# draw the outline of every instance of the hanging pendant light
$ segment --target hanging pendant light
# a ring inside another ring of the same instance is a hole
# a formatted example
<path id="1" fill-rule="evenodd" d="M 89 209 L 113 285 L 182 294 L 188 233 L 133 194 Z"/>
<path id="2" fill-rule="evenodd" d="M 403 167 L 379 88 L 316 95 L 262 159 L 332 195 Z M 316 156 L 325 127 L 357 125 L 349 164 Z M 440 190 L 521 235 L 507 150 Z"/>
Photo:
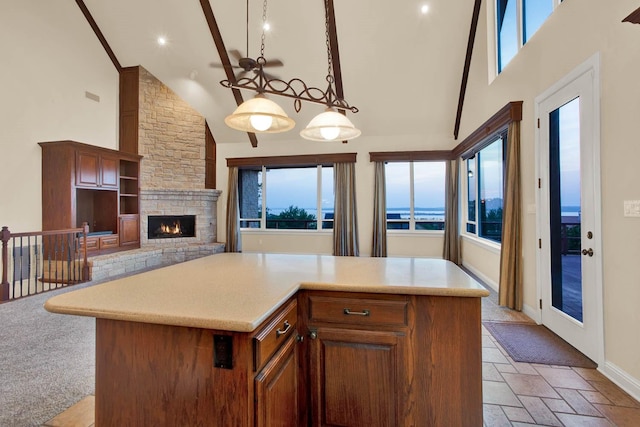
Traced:
<path id="1" fill-rule="evenodd" d="M 346 141 L 357 137 L 362 134 L 345 115 L 336 111 L 358 113 L 356 106 L 350 106 L 341 93 L 337 96 L 333 72 L 332 55 L 329 34 L 329 0 L 325 0 L 325 35 L 327 50 L 327 88 L 324 92 L 321 88 L 308 86 L 303 80 L 296 78 L 286 81 L 269 76 L 262 70 L 267 63 L 264 56 L 265 42 L 264 26 L 266 22 L 267 0 L 263 0 L 263 31 L 261 39 L 260 56 L 246 67 L 245 71 L 255 71 L 251 76 L 224 80 L 220 82 L 222 86 L 233 89 L 247 89 L 259 93 L 252 99 L 244 102 L 230 115 L 225 118 L 226 125 L 239 131 L 257 133 L 276 133 L 288 131 L 295 126 L 295 122 L 275 103 L 265 98 L 266 93 L 294 98 L 294 111 L 299 112 L 303 101 L 326 105 L 326 111 L 313 118 L 309 124 L 300 134 L 305 139 L 316 141 Z M 247 53 L 248 51 L 248 0 L 247 1 Z"/>
<path id="2" fill-rule="evenodd" d="M 294 127 L 295 123 L 293 119 L 289 118 L 282 108 L 274 102 L 266 98 L 263 94 L 259 93 L 255 97 L 244 102 L 230 115 L 225 118 L 225 124 L 234 129 L 246 132 L 261 133 L 276 133 L 288 131 Z"/>
<path id="3" fill-rule="evenodd" d="M 345 115 L 338 113 L 334 108 L 327 108 L 324 112 L 314 117 L 309 123 L 305 129 L 300 132 L 301 136 L 306 139 L 316 141 L 343 141 L 356 138 L 361 135 L 361 131 L 355 127 L 349 119 Z"/>

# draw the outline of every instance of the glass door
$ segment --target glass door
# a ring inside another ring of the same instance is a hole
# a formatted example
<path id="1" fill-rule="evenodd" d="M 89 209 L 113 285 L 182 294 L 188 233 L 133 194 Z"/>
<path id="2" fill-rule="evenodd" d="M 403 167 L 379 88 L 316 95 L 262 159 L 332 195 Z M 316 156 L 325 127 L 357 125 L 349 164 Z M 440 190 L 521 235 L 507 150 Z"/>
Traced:
<path id="1" fill-rule="evenodd" d="M 582 261 L 581 254 L 581 204 L 580 129 L 580 99 L 576 98 L 549 113 L 549 196 L 551 279 L 551 305 L 579 322 L 583 321 Z"/>
<path id="2" fill-rule="evenodd" d="M 597 78 L 594 70 L 597 65 L 587 64 L 536 99 L 536 109 L 539 120 L 537 139 L 537 160 L 539 183 L 537 214 L 539 243 L 537 280 L 540 299 L 540 322 L 596 362 L 603 360 L 602 287 L 602 262 L 600 232 L 599 155 L 599 116 L 597 104 Z"/>

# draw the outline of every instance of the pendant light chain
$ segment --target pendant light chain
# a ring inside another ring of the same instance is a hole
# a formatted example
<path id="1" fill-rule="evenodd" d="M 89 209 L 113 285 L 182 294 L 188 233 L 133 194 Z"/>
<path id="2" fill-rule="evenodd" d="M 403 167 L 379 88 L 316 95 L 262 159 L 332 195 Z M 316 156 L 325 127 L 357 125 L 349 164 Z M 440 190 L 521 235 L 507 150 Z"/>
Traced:
<path id="1" fill-rule="evenodd" d="M 267 0 L 263 0 L 263 10 L 262 19 L 263 23 L 262 28 L 261 41 L 260 56 L 264 58 L 265 40 L 265 29 L 267 10 Z"/>
<path id="2" fill-rule="evenodd" d="M 329 27 L 329 9 L 328 0 L 325 0 L 325 33 L 327 52 L 328 64 L 328 68 L 327 77 L 332 76 L 332 59 L 330 42 Z"/>

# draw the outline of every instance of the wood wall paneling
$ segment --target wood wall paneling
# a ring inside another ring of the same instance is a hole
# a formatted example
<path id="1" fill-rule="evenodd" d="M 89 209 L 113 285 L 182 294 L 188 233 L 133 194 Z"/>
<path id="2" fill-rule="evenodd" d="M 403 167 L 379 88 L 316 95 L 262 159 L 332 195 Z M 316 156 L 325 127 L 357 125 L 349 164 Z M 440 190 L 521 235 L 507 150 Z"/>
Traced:
<path id="1" fill-rule="evenodd" d="M 123 68 L 120 74 L 119 83 L 120 94 L 119 99 L 119 105 L 120 109 L 119 118 L 120 122 L 119 139 L 119 150 L 123 152 L 134 154 L 138 154 L 138 133 L 139 119 L 138 115 L 139 99 L 139 67 L 131 67 Z"/>
<path id="2" fill-rule="evenodd" d="M 215 140 L 207 123 L 205 121 L 205 188 L 210 189 L 216 189 L 216 144 Z"/>

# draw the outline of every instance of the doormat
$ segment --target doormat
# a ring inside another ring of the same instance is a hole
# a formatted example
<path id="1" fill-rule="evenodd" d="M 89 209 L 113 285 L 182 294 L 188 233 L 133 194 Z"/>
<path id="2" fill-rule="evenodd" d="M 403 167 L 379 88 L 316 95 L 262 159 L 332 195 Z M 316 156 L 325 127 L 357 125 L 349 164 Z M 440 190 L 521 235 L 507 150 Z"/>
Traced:
<path id="1" fill-rule="evenodd" d="M 484 321 L 483 324 L 508 353 L 514 361 L 531 363 L 588 368 L 597 368 L 597 364 L 576 349 L 543 325 L 509 322 L 494 322 Z"/>

